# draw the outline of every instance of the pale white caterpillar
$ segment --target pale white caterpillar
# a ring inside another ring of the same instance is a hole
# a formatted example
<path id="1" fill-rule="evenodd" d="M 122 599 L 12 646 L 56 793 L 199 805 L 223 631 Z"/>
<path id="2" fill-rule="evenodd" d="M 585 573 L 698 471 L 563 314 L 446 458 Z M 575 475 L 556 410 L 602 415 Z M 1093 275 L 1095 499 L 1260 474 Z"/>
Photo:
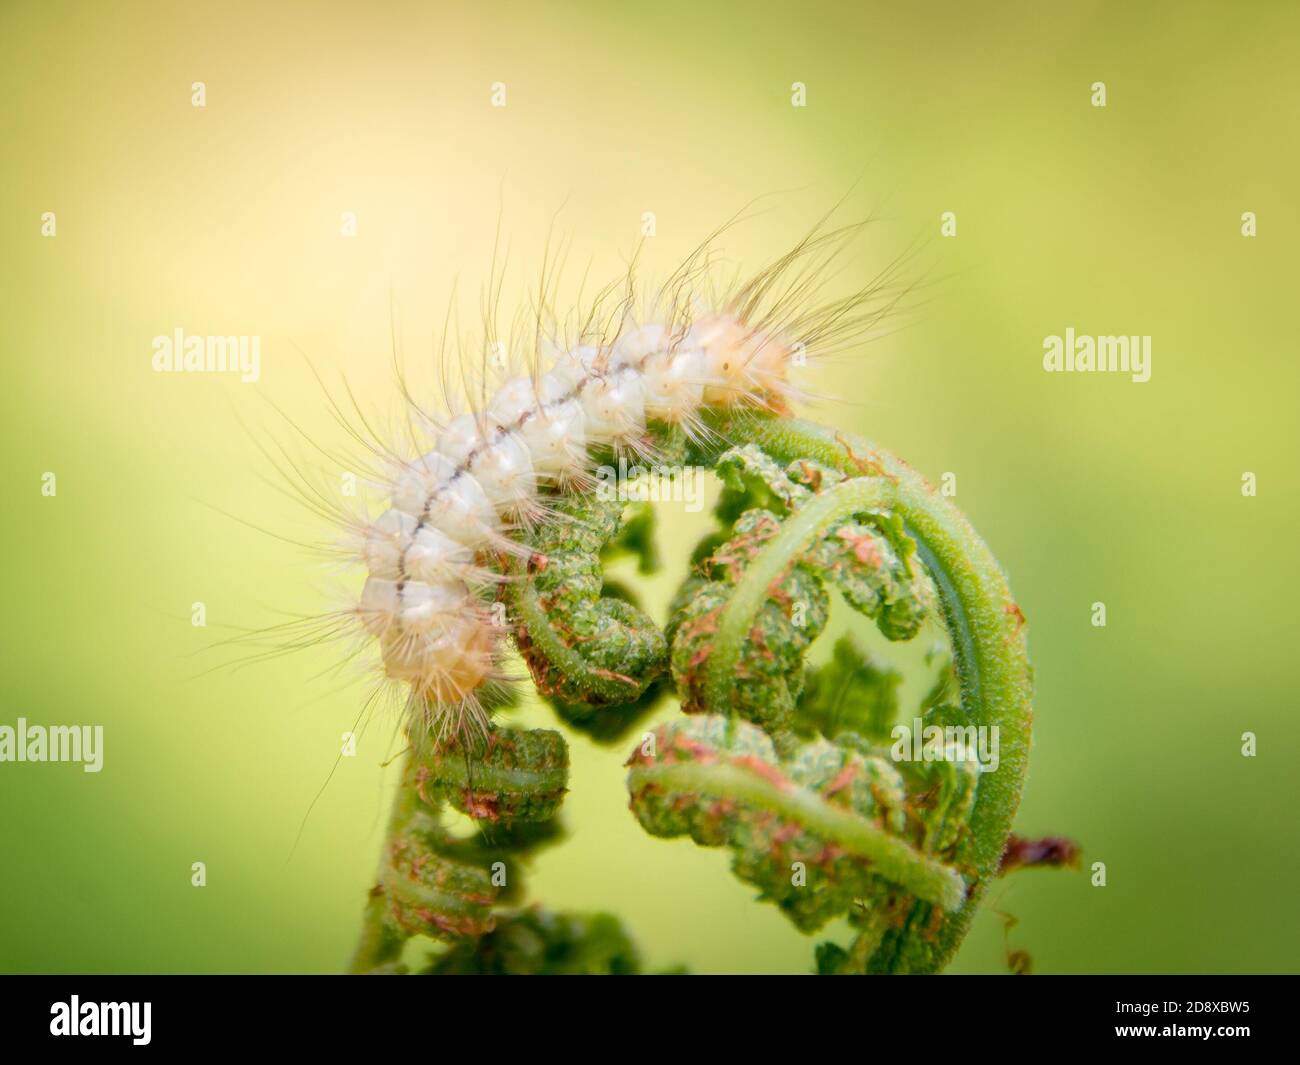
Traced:
<path id="1" fill-rule="evenodd" d="M 473 410 L 435 418 L 402 387 L 413 408 L 414 438 L 426 437 L 429 450 L 406 458 L 385 447 L 387 509 L 372 521 L 352 526 L 353 550 L 369 571 L 357 605 L 340 616 L 377 640 L 385 677 L 407 687 L 414 720 L 441 742 L 481 733 L 488 727 L 481 694 L 501 677 L 499 666 L 506 634 L 493 618 L 487 591 L 503 577 L 502 557 L 525 551 L 511 533 L 545 519 L 556 493 L 590 491 L 593 448 L 653 454 L 653 425 L 677 426 L 691 437 L 705 432 L 700 415 L 707 408 L 785 410 L 799 394 L 790 378 L 792 366 L 860 342 L 896 306 L 909 287 L 894 284 L 898 264 L 870 283 L 834 300 L 821 297 L 831 267 L 861 226 L 815 230 L 786 254 L 745 282 L 717 285 L 707 241 L 651 297 L 637 300 L 631 276 L 603 291 L 569 343 L 553 339 L 562 331 L 538 309 L 525 370 L 488 388 L 486 367 L 475 372 Z M 595 325 L 602 313 L 614 323 L 609 328 Z"/>

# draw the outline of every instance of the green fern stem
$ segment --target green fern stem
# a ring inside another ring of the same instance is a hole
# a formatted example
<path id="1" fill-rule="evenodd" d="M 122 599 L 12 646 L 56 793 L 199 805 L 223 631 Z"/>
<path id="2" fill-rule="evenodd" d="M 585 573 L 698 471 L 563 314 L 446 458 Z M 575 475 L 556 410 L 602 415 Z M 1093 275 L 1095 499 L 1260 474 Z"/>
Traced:
<path id="1" fill-rule="evenodd" d="M 454 747 L 436 749 L 415 742 L 407 753 L 383 847 L 378 873 L 364 912 L 362 931 L 350 968 L 353 973 L 402 972 L 400 961 L 406 941 L 418 935 L 453 945 L 478 940 L 497 926 L 496 904 L 506 895 L 507 856 L 513 851 L 527 851 L 545 832 L 567 789 L 568 755 L 564 739 L 555 731 L 498 729 L 473 751 Z M 457 838 L 443 824 L 442 813 L 448 805 L 472 817 L 480 829 L 475 835 Z"/>
<path id="2" fill-rule="evenodd" d="M 887 507 L 900 516 L 937 588 L 952 645 L 966 723 L 999 729 L 1000 763 L 997 772 L 983 775 L 969 822 L 972 840 L 966 853 L 973 877 L 964 905 L 942 923 L 933 946 L 932 963 L 937 970 L 948 961 L 963 938 L 986 886 L 996 877 L 1023 791 L 1030 745 L 1032 676 L 1028 660 L 1023 616 L 991 551 L 963 516 L 920 475 L 893 454 L 860 437 L 845 435 L 800 419 L 749 417 L 720 421 L 713 427 L 728 446 L 751 442 L 780 462 L 812 459 L 855 479 L 833 487 L 796 512 L 747 573 L 721 624 L 715 656 L 709 663 L 708 689 L 715 712 L 726 712 L 727 680 L 754 612 L 791 552 L 809 540 L 821 523 L 857 510 Z"/>

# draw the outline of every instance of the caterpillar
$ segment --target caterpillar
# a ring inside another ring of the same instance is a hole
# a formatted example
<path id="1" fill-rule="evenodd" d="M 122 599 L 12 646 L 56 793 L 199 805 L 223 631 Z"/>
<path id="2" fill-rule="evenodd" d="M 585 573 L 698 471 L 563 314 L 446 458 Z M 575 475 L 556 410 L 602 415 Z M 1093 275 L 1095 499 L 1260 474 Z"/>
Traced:
<path id="1" fill-rule="evenodd" d="M 482 741 L 489 732 L 490 693 L 507 680 L 501 665 L 509 630 L 494 602 L 520 561 L 536 554 L 519 535 L 564 518 L 564 497 L 591 493 L 598 455 L 629 455 L 642 462 L 661 458 L 674 439 L 697 443 L 709 437 L 708 415 L 785 412 L 803 395 L 791 372 L 810 360 L 824 358 L 862 339 L 896 306 L 909 287 L 897 284 L 895 268 L 845 296 L 824 298 L 825 281 L 863 224 L 827 228 L 824 220 L 788 251 L 746 279 L 720 284 L 712 252 L 719 234 L 712 234 L 656 291 L 637 293 L 634 268 L 599 293 L 567 343 L 552 311 L 536 310 L 527 352 L 503 360 L 522 365 L 490 388 L 491 366 L 466 371 L 459 391 L 475 400 L 459 413 L 450 400 L 439 416 L 401 387 L 410 405 L 411 437 L 433 445 L 413 457 L 371 444 L 387 467 L 380 479 L 388 508 L 371 521 L 348 516 L 352 554 L 364 563 L 368 574 L 357 604 L 341 616 L 377 642 L 384 677 L 406 687 L 409 719 L 438 745 Z M 484 350 L 504 347 L 487 323 Z M 537 304 L 546 306 L 551 288 L 544 279 Z"/>

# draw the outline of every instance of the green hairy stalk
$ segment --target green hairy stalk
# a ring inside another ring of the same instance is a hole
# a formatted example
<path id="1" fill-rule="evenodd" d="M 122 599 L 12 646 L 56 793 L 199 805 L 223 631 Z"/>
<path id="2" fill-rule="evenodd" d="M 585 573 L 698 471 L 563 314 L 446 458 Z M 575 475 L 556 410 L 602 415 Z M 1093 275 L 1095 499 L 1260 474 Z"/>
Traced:
<path id="1" fill-rule="evenodd" d="M 821 974 L 938 972 L 953 958 L 989 883 L 1001 873 L 1026 773 L 1032 717 L 1024 619 L 992 554 L 961 514 L 906 464 L 876 445 L 792 417 L 714 414 L 697 443 L 665 431 L 656 442 L 665 456 L 712 469 L 723 485 L 714 529 L 698 547 L 663 629 L 603 574 L 610 557 L 632 552 L 647 573 L 656 566 L 652 510 L 585 493 L 555 498 L 554 514 L 527 537 L 531 558 L 511 563 L 514 579 L 501 587 L 509 625 L 538 690 L 568 724 L 604 742 L 627 745 L 637 718 L 665 692 L 674 694 L 683 713 L 633 739 L 628 778 L 631 812 L 645 832 L 729 850 L 733 872 L 806 934 L 847 917 L 852 940 L 818 945 L 813 964 Z M 639 957 L 617 919 L 607 914 L 558 914 L 522 907 L 517 865 L 558 835 L 555 818 L 567 786 L 567 749 L 559 732 L 498 728 L 474 749 L 414 744 L 408 755 L 353 971 L 401 972 L 404 946 L 415 935 L 449 944 L 423 971 L 465 973 L 638 972 Z M 951 650 L 931 657 L 936 681 L 919 708 L 899 708 L 900 675 L 845 635 L 819 668 L 805 662 L 811 646 L 828 625 L 834 594 L 891 641 L 912 640 L 930 618 L 943 623 Z M 942 747 L 933 758 L 898 757 L 891 731 L 916 717 L 940 736 L 996 729 L 999 762 L 983 771 L 969 753 Z M 458 836 L 445 827 L 451 810 L 468 815 L 475 830 Z"/>

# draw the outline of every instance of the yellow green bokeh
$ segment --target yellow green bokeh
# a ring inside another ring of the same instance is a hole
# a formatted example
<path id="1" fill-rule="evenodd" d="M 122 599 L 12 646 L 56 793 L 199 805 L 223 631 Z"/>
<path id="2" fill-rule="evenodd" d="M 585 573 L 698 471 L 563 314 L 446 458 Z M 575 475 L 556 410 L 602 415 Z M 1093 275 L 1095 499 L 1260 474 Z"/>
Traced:
<path id="1" fill-rule="evenodd" d="M 758 264 L 846 194 L 842 216 L 878 215 L 851 276 L 864 279 L 910 248 L 930 282 L 908 325 L 818 373 L 813 386 L 837 399 L 812 415 L 880 440 L 932 477 L 955 472 L 959 502 L 1005 565 L 1028 620 L 1037 683 L 1035 748 L 1019 826 L 1080 841 L 1084 872 L 1024 872 L 996 887 L 954 969 L 1005 972 L 1005 947 L 1029 950 L 1038 972 L 1294 970 L 1300 938 L 1292 897 L 1299 861 L 1295 652 L 1297 418 L 1296 272 L 1300 10 L 1283 4 L 656 4 L 6 4 L 0 11 L 0 352 L 4 360 L 3 723 L 100 723 L 106 728 L 105 768 L 0 763 L 0 971 L 340 971 L 352 946 L 386 815 L 396 721 L 371 719 L 356 757 L 331 767 L 369 688 L 329 647 L 232 671 L 210 646 L 232 630 L 336 606 L 358 581 L 287 544 L 325 531 L 281 492 L 255 437 L 314 455 L 277 407 L 327 450 L 347 444 L 311 372 L 348 379 L 366 408 L 397 418 L 389 313 L 416 381 L 432 381 L 432 341 L 454 283 L 472 307 L 501 222 L 512 308 L 539 271 L 549 229 L 569 247 L 569 275 L 612 276 L 635 245 L 644 211 L 657 217 L 645 270 L 665 269 L 721 222 L 758 198 L 756 215 L 724 242 L 737 262 Z M 536 858 L 531 894 L 552 907 L 617 911 L 655 968 L 681 962 L 702 972 L 807 972 L 814 946 L 728 873 L 726 854 L 645 837 L 626 808 L 624 753 L 572 735 L 571 840 Z M 263 338 L 258 383 L 151 371 L 151 338 L 176 329 Z M 1042 338 L 1065 331 L 1152 336 L 1152 380 L 1043 373 Z M 702 526 L 671 523 L 664 554 L 680 559 Z M 646 586 L 660 614 L 678 571 Z M 1090 886 L 1091 862 L 1106 862 L 1107 887 Z M 939 236 L 943 211 L 956 212 L 957 237 Z M 1258 735 L 1258 757 L 1241 757 L 1242 732 Z M 208 886 L 190 887 L 193 861 L 206 862 Z M 206 603 L 208 628 L 189 624 L 193 602 Z M 1241 496 L 1242 472 L 1257 474 L 1258 496 Z M 1240 235 L 1244 211 L 1257 215 L 1258 237 Z M 790 106 L 793 82 L 807 85 L 807 107 Z M 56 213 L 57 237 L 41 236 L 42 213 Z M 496 81 L 507 85 L 507 107 L 489 106 Z M 1108 607 L 1104 630 L 1089 623 L 1095 601 Z M 190 106 L 195 81 L 206 83 L 207 107 Z M 41 496 L 43 473 L 57 474 L 57 497 Z M 1107 85 L 1107 107 L 1089 103 L 1095 81 Z M 1007 940 L 997 910 L 1019 919 Z"/>

